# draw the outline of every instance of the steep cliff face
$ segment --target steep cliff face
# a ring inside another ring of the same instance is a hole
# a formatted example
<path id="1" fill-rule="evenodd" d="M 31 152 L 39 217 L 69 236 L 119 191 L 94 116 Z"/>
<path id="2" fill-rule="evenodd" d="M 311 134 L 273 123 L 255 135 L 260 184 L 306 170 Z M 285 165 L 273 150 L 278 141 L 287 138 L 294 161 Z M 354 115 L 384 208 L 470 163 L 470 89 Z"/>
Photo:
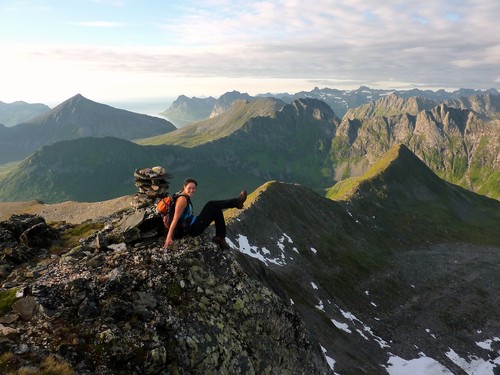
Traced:
<path id="1" fill-rule="evenodd" d="M 127 211 L 94 223 L 87 222 L 76 228 L 65 225 L 56 228 L 63 240 L 40 233 L 38 237 L 44 238 L 53 244 L 51 252 L 40 249 L 41 245 L 20 240 L 32 224 L 49 228 L 41 217 L 14 217 L 9 221 L 0 223 L 3 263 L 0 318 L 1 322 L 0 352 L 4 354 L 0 367 L 8 363 L 11 369 L 38 365 L 51 354 L 63 360 L 79 374 L 198 374 L 215 373 L 242 374 L 329 374 L 330 370 L 319 345 L 305 328 L 299 315 L 273 292 L 262 284 L 248 277 L 230 252 L 223 252 L 205 236 L 176 241 L 175 248 L 167 253 L 161 248 L 163 238 L 158 219 L 144 213 Z M 31 246 L 35 247 L 23 257 L 7 260 L 8 254 L 17 253 Z M 71 237 L 79 238 L 78 231 L 85 236 L 77 246 L 68 246 Z M 13 224 L 22 221 L 25 227 Z"/>
<path id="2" fill-rule="evenodd" d="M 368 103 L 355 108 L 349 109 L 344 117 L 351 119 L 356 118 L 361 118 L 376 117 L 380 116 L 389 117 L 396 115 L 406 114 L 415 115 L 419 112 L 425 110 L 429 110 L 438 105 L 438 102 L 420 97 L 412 97 L 405 99 L 393 93 L 376 101 L 372 101 Z"/>
<path id="3" fill-rule="evenodd" d="M 500 121 L 493 116 L 485 117 L 480 112 L 493 113 L 491 105 L 485 107 L 485 103 L 470 106 L 477 109 L 480 113 L 467 109 L 451 107 L 443 103 L 430 108 L 428 104 L 417 104 L 417 98 L 401 99 L 393 95 L 351 111 L 343 119 L 332 142 L 331 158 L 336 168 L 336 179 L 341 180 L 349 177 L 362 175 L 379 157 L 396 144 L 401 143 L 406 145 L 443 179 L 494 198 L 499 198 L 498 179 L 500 144 Z"/>
<path id="4" fill-rule="evenodd" d="M 449 100 L 445 102 L 447 105 L 463 109 L 468 109 L 485 116 L 496 118 L 500 118 L 500 95 L 495 95 L 491 93 L 484 93 L 486 94 L 475 95 L 453 100 Z"/>
<path id="5" fill-rule="evenodd" d="M 237 91 L 231 91 L 233 92 L 228 92 L 219 97 L 215 102 L 211 113 L 210 118 L 215 117 L 223 113 L 229 109 L 235 101 L 240 100 L 249 102 L 254 100 L 256 100 L 246 93 L 241 93 Z"/>
<path id="6" fill-rule="evenodd" d="M 207 118 L 210 114 L 216 101 L 216 99 L 212 97 L 204 98 L 197 98 L 195 97 L 189 98 L 184 95 L 180 95 L 171 105 L 168 109 L 160 114 L 174 123 L 178 128 L 183 127 L 197 121 Z"/>

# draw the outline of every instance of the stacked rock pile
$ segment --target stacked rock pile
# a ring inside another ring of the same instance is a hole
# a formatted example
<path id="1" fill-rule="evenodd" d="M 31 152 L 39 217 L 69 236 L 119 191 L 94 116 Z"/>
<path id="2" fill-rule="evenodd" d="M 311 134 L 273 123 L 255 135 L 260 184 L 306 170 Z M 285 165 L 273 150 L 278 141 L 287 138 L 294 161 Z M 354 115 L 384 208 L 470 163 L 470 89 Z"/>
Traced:
<path id="1" fill-rule="evenodd" d="M 135 195 L 133 205 L 137 208 L 149 205 L 158 198 L 168 195 L 169 184 L 168 179 L 174 177 L 168 173 L 165 168 L 158 166 L 151 168 L 136 169 L 134 172 L 135 185 L 138 189 L 138 191 Z"/>

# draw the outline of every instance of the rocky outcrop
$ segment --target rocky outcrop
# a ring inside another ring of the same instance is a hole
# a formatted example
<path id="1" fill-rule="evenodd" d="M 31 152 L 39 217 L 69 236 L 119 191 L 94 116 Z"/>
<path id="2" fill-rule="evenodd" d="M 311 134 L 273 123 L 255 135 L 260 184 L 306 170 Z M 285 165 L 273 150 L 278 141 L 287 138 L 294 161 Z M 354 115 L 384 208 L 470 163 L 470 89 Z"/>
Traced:
<path id="1" fill-rule="evenodd" d="M 449 106 L 450 106 L 462 109 L 467 109 L 488 117 L 500 118 L 500 95 L 495 95 L 491 93 L 484 93 L 453 100 L 449 100 L 445 102 Z"/>
<path id="2" fill-rule="evenodd" d="M 332 142 L 331 157 L 336 166 L 336 179 L 340 180 L 361 175 L 390 148 L 399 143 L 405 144 L 437 174 L 443 179 L 479 193 L 498 199 L 500 193 L 497 186 L 495 172 L 499 167 L 500 140 L 499 135 L 500 123 L 498 119 L 486 117 L 472 110 L 452 107 L 444 103 L 428 108 L 429 102 L 414 98 L 405 100 L 393 95 L 351 111 L 343 119 L 337 130 Z M 490 114 L 494 105 L 484 106 Z M 470 107 L 479 109 L 479 105 Z M 488 103 L 495 103 L 492 98 Z"/>
<path id="3" fill-rule="evenodd" d="M 45 220 L 42 217 L 34 215 L 13 215 L 9 221 L 0 222 L 0 282 L 4 282 L 10 275 L 15 273 L 17 267 L 26 263 L 34 261 L 39 257 L 47 256 L 48 252 L 47 249 L 50 247 L 51 243 L 59 238 L 58 232 L 46 224 Z M 8 283 L 2 287 L 9 287 Z"/>
<path id="4" fill-rule="evenodd" d="M 159 219 L 153 215 L 130 211 L 109 217 L 103 228 L 80 240 L 79 245 L 58 255 L 45 253 L 45 257 L 28 259 L 22 264 L 24 277 L 10 277 L 11 285 L 5 285 L 0 292 L 2 302 L 10 301 L 1 319 L 0 352 L 13 354 L 17 368 L 25 366 L 38 367 L 46 357 L 53 355 L 69 364 L 79 374 L 197 374 L 216 373 L 239 374 L 329 374 L 330 370 L 319 345 L 306 329 L 299 316 L 292 308 L 269 289 L 247 276 L 230 252 L 223 252 L 205 236 L 176 241 L 175 247 L 167 252 L 161 246 L 163 239 L 162 234 L 146 235 Z M 15 253 L 22 245 L 14 243 L 5 229 L 2 236 Z M 0 228 L 10 227 L 10 222 L 3 222 Z M 61 225 L 59 231 L 64 236 L 67 230 Z"/>

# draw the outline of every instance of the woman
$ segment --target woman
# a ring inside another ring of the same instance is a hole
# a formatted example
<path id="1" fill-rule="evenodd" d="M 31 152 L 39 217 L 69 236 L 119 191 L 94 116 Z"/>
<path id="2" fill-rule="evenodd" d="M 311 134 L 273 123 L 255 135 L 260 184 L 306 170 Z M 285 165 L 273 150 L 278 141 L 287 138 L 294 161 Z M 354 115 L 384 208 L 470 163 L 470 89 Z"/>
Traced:
<path id="1" fill-rule="evenodd" d="M 197 236 L 203 233 L 212 222 L 215 222 L 216 236 L 211 239 L 223 249 L 230 248 L 225 239 L 226 235 L 226 228 L 222 210 L 229 208 L 237 208 L 242 209 L 247 196 L 247 191 L 242 191 L 238 198 L 228 199 L 229 200 L 210 201 L 204 206 L 198 217 L 193 214 L 193 208 L 190 199 L 196 191 L 197 187 L 197 182 L 193 179 L 186 179 L 183 186 L 183 190 L 176 200 L 174 216 L 170 225 L 164 246 L 166 248 L 173 244 L 177 226 L 183 226 L 183 233 L 192 236 Z"/>

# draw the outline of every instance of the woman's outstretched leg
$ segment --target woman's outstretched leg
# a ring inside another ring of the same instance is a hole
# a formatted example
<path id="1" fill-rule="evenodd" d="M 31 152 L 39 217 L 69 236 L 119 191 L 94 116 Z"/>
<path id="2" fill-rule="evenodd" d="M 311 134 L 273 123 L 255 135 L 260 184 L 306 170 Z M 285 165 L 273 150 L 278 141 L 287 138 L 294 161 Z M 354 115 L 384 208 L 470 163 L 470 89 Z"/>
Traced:
<path id="1" fill-rule="evenodd" d="M 230 208 L 243 208 L 243 204 L 246 199 L 247 195 L 246 191 L 242 191 L 239 196 L 240 197 L 226 200 L 211 201 L 207 202 L 191 227 L 190 234 L 196 236 L 204 232 L 212 222 L 215 222 L 216 235 L 213 240 L 224 248 L 228 248 L 226 241 L 225 243 L 226 228 L 222 210 Z"/>

